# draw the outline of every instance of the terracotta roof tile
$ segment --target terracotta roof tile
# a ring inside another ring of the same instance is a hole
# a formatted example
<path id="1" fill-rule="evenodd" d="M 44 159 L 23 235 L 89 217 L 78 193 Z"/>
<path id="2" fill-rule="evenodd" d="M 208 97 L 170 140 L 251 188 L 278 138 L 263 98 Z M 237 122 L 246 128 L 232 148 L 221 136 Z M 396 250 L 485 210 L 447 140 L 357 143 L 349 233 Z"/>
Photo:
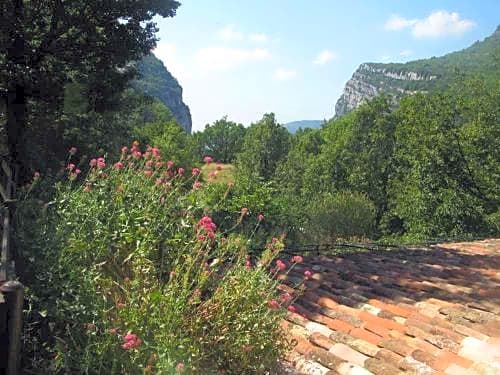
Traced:
<path id="1" fill-rule="evenodd" d="M 298 313 L 288 313 L 282 326 L 297 343 L 295 350 L 286 357 L 299 373 L 324 375 L 343 374 L 446 374 L 451 375 L 500 373 L 500 268 L 500 240 L 488 240 L 474 243 L 447 244 L 426 248 L 411 248 L 388 252 L 348 254 L 337 256 L 308 257 L 288 275 L 280 275 L 281 290 L 291 293 L 290 284 L 303 280 L 302 271 L 308 268 L 315 270 L 314 279 L 306 282 L 307 290 L 294 304 Z"/>

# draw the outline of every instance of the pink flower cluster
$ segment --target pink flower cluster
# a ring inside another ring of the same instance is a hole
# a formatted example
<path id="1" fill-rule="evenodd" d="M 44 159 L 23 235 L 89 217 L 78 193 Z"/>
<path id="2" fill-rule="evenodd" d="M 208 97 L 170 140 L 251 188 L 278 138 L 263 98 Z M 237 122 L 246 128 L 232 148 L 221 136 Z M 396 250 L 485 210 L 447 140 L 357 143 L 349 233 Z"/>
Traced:
<path id="1" fill-rule="evenodd" d="M 217 228 L 216 224 L 213 221 L 209 216 L 203 216 L 199 221 L 197 225 L 198 229 L 198 240 L 200 241 L 204 241 L 208 238 L 210 239 L 214 239 L 215 237 L 215 232 Z"/>
<path id="2" fill-rule="evenodd" d="M 213 162 L 213 158 L 210 156 L 205 156 L 203 160 L 205 164 L 209 165 L 210 164 Z"/>
<path id="3" fill-rule="evenodd" d="M 130 332 L 123 336 L 123 341 L 122 348 L 126 350 L 128 350 L 140 347 L 142 343 L 142 341 L 137 335 Z"/>

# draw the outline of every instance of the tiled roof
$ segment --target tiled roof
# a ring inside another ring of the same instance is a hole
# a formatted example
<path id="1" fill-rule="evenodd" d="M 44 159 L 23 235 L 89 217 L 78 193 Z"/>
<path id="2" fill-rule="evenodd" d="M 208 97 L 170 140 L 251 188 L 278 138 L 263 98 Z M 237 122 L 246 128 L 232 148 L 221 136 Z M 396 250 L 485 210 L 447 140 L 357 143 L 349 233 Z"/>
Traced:
<path id="1" fill-rule="evenodd" d="M 297 281 L 305 269 L 314 269 L 313 279 L 306 282 L 307 291 L 295 301 L 296 313 L 289 312 L 283 325 L 297 344 L 286 360 L 301 374 L 378 374 L 382 375 L 405 374 L 500 374 L 500 240 L 486 240 L 481 242 L 439 245 L 427 248 L 417 248 L 383 252 L 348 254 L 340 256 L 320 256 L 308 257 L 287 276 L 282 278 L 284 286 Z"/>

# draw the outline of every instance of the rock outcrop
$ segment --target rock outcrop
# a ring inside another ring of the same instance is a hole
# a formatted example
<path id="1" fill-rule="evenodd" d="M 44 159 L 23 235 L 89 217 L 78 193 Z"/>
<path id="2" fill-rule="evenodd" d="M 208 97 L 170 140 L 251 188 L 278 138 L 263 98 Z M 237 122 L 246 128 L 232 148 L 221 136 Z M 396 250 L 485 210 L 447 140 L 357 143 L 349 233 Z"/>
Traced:
<path id="1" fill-rule="evenodd" d="M 183 127 L 186 132 L 190 133 L 192 128 L 192 121 L 189 107 L 183 102 L 182 93 L 182 87 L 174 76 L 170 73 L 161 60 L 150 54 L 137 63 L 136 67 L 139 73 L 139 77 L 131 84 L 135 89 L 147 95 L 159 100 L 168 107 L 179 124 Z"/>

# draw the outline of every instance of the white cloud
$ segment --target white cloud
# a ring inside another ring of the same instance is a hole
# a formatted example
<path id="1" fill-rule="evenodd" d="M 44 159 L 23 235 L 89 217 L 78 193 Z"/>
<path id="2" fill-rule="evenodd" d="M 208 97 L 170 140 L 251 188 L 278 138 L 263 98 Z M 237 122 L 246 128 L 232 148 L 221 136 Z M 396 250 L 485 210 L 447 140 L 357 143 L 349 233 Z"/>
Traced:
<path id="1" fill-rule="evenodd" d="M 403 50 L 398 54 L 403 57 L 408 57 L 412 55 L 413 53 L 413 51 L 408 49 L 404 49 L 406 50 Z"/>
<path id="2" fill-rule="evenodd" d="M 268 41 L 269 39 L 267 35 L 262 33 L 251 33 L 253 34 L 249 34 L 248 37 L 249 41 L 259 43 L 264 43 Z"/>
<path id="3" fill-rule="evenodd" d="M 221 40 L 228 42 L 233 41 L 239 41 L 243 40 L 244 36 L 243 33 L 240 32 L 236 30 L 235 29 L 233 25 L 229 25 L 219 30 L 217 34 Z"/>
<path id="4" fill-rule="evenodd" d="M 332 60 L 337 58 L 336 54 L 329 50 L 325 49 L 321 51 L 316 58 L 313 63 L 317 65 L 323 65 Z"/>
<path id="5" fill-rule="evenodd" d="M 264 43 L 270 40 L 269 36 L 263 33 L 253 33 L 247 34 L 240 31 L 236 29 L 235 25 L 228 25 L 218 31 L 217 34 L 220 39 L 225 42 L 248 41 L 254 43 Z"/>
<path id="6" fill-rule="evenodd" d="M 274 79 L 281 81 L 286 81 L 291 79 L 297 76 L 297 72 L 295 70 L 291 69 L 282 68 L 278 68 L 274 73 Z"/>
<path id="7" fill-rule="evenodd" d="M 461 18 L 460 13 L 441 10 L 439 11 L 435 11 L 425 18 L 421 19 L 407 19 L 398 15 L 393 15 L 385 22 L 385 30 L 398 31 L 409 27 L 413 36 L 417 38 L 432 38 L 448 36 L 460 36 L 475 26 L 475 22 L 471 20 Z"/>
<path id="8" fill-rule="evenodd" d="M 197 54 L 196 57 L 197 62 L 200 67 L 207 70 L 224 70 L 229 69 L 246 62 L 255 62 L 271 59 L 271 54 L 267 49 L 259 48 L 247 49 L 249 48 L 234 48 L 215 46 L 213 47 L 208 47 L 200 49 Z"/>

